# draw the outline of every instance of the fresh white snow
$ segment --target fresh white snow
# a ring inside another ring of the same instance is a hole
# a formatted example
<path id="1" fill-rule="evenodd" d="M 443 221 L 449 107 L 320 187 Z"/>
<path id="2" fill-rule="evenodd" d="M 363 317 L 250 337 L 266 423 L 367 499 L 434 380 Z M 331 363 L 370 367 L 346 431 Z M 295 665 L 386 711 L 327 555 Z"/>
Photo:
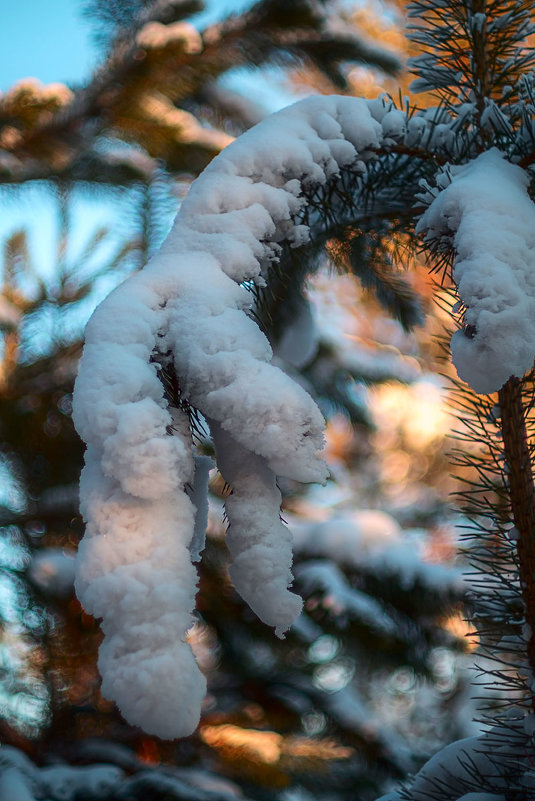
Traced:
<path id="1" fill-rule="evenodd" d="M 506 776 L 508 760 L 510 760 L 511 744 L 506 741 L 498 747 L 492 729 L 478 736 L 465 738 L 451 743 L 439 751 L 427 761 L 414 778 L 409 791 L 410 801 L 427 801 L 431 798 L 441 801 L 505 801 L 507 782 Z M 500 792 L 503 788 L 504 794 Z"/>
<path id="2" fill-rule="evenodd" d="M 38 767 L 23 753 L 14 747 L 4 745 L 0 747 L 0 801 L 36 801 L 36 799 L 54 799 L 54 801 L 75 801 L 75 799 L 89 798 L 93 801 L 105 801 L 124 777 L 123 771 L 114 765 L 102 764 L 95 764 L 88 766 L 74 766 L 60 764 Z"/>
<path id="3" fill-rule="evenodd" d="M 33 584 L 46 594 L 62 597 L 68 596 L 73 590 L 75 566 L 74 553 L 68 552 L 60 548 L 44 548 L 35 552 L 32 557 L 28 570 L 29 577 Z"/>
<path id="4" fill-rule="evenodd" d="M 335 96 L 309 98 L 269 117 L 224 150 L 192 185 L 165 243 L 144 269 L 120 285 L 96 310 L 86 329 L 86 343 L 74 394 L 73 418 L 88 447 L 81 483 L 81 509 L 87 525 L 77 560 L 76 591 L 86 610 L 101 619 L 105 638 L 99 655 L 103 695 L 116 701 L 127 720 L 161 737 L 172 738 L 192 733 L 198 722 L 206 684 L 185 638 L 193 622 L 197 576 L 193 564 L 202 552 L 206 513 L 207 464 L 196 461 L 187 414 L 169 406 L 157 371 L 176 370 L 181 398 L 197 409 L 211 427 L 219 469 L 232 490 L 226 505 L 229 521 L 228 542 L 233 561 L 229 572 L 237 590 L 256 612 L 281 637 L 301 611 L 301 599 L 289 590 L 293 580 L 291 534 L 279 516 L 280 498 L 276 476 L 307 482 L 325 482 L 327 471 L 321 455 L 324 420 L 311 396 L 273 363 L 271 347 L 251 315 L 252 296 L 243 284 L 264 285 L 270 265 L 279 258 L 283 241 L 294 247 L 307 241 L 311 232 L 299 219 L 308 193 L 336 179 L 346 166 L 363 175 L 378 148 L 395 143 L 424 141 L 443 148 L 451 130 L 420 114 L 410 120 L 383 97 L 373 101 Z"/>
<path id="5" fill-rule="evenodd" d="M 168 739 L 190 733 L 197 725 L 206 683 L 184 638 L 192 624 L 197 575 L 191 561 L 201 555 L 205 510 L 199 474 L 196 479 L 194 456 L 186 414 L 169 408 L 157 370 L 173 364 L 182 396 L 210 422 L 221 473 L 234 490 L 227 503 L 232 582 L 260 617 L 282 635 L 302 609 L 301 599 L 291 592 L 291 534 L 279 517 L 280 496 L 275 477 L 283 476 L 302 481 L 324 481 L 328 472 L 319 454 L 323 445 L 323 418 L 309 394 L 271 362 L 273 351 L 249 313 L 252 298 L 242 282 L 263 284 L 268 267 L 278 256 L 283 239 L 296 246 L 306 241 L 310 231 L 296 219 L 304 203 L 303 189 L 322 185 L 339 174 L 341 167 L 364 163 L 386 136 L 401 137 L 405 122 L 385 104 L 344 97 L 308 98 L 263 121 L 222 152 L 193 184 L 166 242 L 145 268 L 122 284 L 99 306 L 86 328 L 86 343 L 74 394 L 74 422 L 88 446 L 81 484 L 81 507 L 87 526 L 77 560 L 76 591 L 86 610 L 101 618 L 105 639 L 99 655 L 103 694 L 116 701 L 128 721 Z M 196 512 L 201 521 L 194 536 Z M 378 120 L 385 117 L 385 132 Z"/>
<path id="6" fill-rule="evenodd" d="M 452 357 L 460 378 L 468 383 L 477 393 L 486 394 L 499 390 L 511 375 L 521 377 L 532 368 L 535 351 L 535 207 L 527 192 L 528 176 L 520 167 L 509 164 L 495 147 L 465 165 L 451 168 L 437 180 L 442 189 L 432 201 L 419 222 L 416 232 L 423 232 L 427 241 L 441 241 L 455 249 L 454 278 L 460 298 L 466 310 L 464 318 L 465 329 L 454 332 L 451 343 Z"/>

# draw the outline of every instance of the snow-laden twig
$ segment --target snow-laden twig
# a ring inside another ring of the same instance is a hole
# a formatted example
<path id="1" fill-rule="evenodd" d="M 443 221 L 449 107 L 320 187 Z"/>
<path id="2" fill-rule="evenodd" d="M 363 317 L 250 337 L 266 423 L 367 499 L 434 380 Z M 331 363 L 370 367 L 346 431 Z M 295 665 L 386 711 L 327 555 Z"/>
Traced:
<path id="1" fill-rule="evenodd" d="M 406 115 L 385 102 L 333 96 L 310 98 L 274 115 L 246 133 L 215 159 L 191 187 L 166 242 L 145 268 L 116 289 L 95 312 L 87 327 L 86 343 L 74 394 L 74 421 L 88 447 L 81 487 L 82 510 L 88 525 L 78 558 L 76 590 L 86 610 L 103 619 L 105 638 L 99 658 L 104 694 L 117 701 L 126 719 L 162 737 L 189 734 L 197 724 L 205 684 L 184 638 L 191 623 L 197 577 L 189 559 L 196 511 L 189 495 L 195 482 L 191 435 L 185 413 L 170 406 L 158 374 L 170 368 L 177 376 L 179 406 L 186 401 L 211 422 L 220 466 L 233 491 L 227 505 L 230 522 L 229 544 L 235 562 L 230 571 L 237 588 L 261 618 L 282 635 L 302 607 L 299 599 L 287 590 L 291 580 L 291 535 L 279 518 L 280 494 L 276 486 L 276 475 L 302 481 L 324 481 L 327 469 L 318 454 L 323 444 L 323 417 L 307 392 L 273 364 L 271 346 L 250 315 L 251 295 L 243 284 L 262 286 L 283 245 L 297 246 L 307 241 L 311 233 L 300 217 L 312 193 L 337 181 L 343 169 L 353 169 L 356 181 L 378 149 L 414 136 L 414 125 L 406 125 Z M 424 120 L 418 132 L 430 139 Z"/>
<path id="2" fill-rule="evenodd" d="M 527 192 L 528 175 L 519 167 L 511 164 L 495 148 L 482 154 L 466 165 L 449 168 L 438 180 L 440 190 L 420 220 L 416 230 L 425 234 L 426 241 L 438 250 L 453 247 L 455 255 L 453 276 L 465 311 L 463 329 L 454 333 L 451 344 L 452 357 L 460 378 L 468 383 L 477 393 L 488 394 L 498 390 L 513 375 L 521 377 L 532 368 L 535 351 L 535 207 Z"/>
<path id="3" fill-rule="evenodd" d="M 215 422 L 211 421 L 210 426 L 216 450 L 218 465 L 225 480 L 232 488 L 232 493 L 224 503 L 229 524 L 226 540 L 233 560 L 229 571 L 232 582 L 241 596 L 264 622 L 275 627 L 276 634 L 281 637 L 300 613 L 303 605 L 300 597 L 287 589 L 294 580 L 291 572 L 292 558 L 292 539 L 290 531 L 280 518 L 281 494 L 276 484 L 276 475 L 269 468 L 264 458 L 243 448 Z"/>

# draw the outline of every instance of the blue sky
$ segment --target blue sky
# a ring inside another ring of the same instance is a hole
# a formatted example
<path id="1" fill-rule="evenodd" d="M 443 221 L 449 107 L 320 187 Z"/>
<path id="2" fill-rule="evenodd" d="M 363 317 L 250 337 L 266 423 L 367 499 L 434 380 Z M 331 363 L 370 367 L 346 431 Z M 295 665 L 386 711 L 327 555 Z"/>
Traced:
<path id="1" fill-rule="evenodd" d="M 4 91 L 21 78 L 32 76 L 46 82 L 60 81 L 65 82 L 79 82 L 89 75 L 96 60 L 96 51 L 91 42 L 91 28 L 81 15 L 82 3 L 77 0 L 20 0 L 4 4 L 0 29 L 0 51 L 2 55 L 0 66 L 0 90 Z"/>
<path id="2" fill-rule="evenodd" d="M 83 0 L 19 0 L 19 2 L 4 2 L 2 10 L 2 24 L 0 28 L 0 50 L 2 57 L 0 64 L 0 91 L 4 91 L 21 78 L 32 76 L 46 82 L 60 81 L 70 83 L 79 83 L 88 77 L 97 61 L 98 53 L 92 42 L 90 23 L 82 16 Z M 206 4 L 208 10 L 194 20 L 202 27 L 217 18 L 223 16 L 233 8 L 238 10 L 251 4 L 252 0 L 209 0 Z"/>
<path id="3" fill-rule="evenodd" d="M 35 77 L 46 83 L 58 81 L 74 84 L 83 82 L 91 73 L 97 61 L 97 52 L 92 43 L 90 26 L 81 14 L 82 4 L 79 0 L 19 0 L 18 3 L 6 3 L 2 11 L 2 24 L 0 28 L 0 91 L 4 92 L 21 78 Z M 0 194 L 0 243 L 13 232 L 24 228 L 29 234 L 32 259 L 43 275 L 50 275 L 54 268 L 58 231 L 57 203 L 46 188 L 36 185 L 26 187 L 15 195 L 8 191 Z M 106 202 L 89 200 L 82 205 L 79 215 L 84 220 L 89 231 L 109 220 L 109 206 Z M 84 229 L 82 239 L 88 233 Z"/>
<path id="4" fill-rule="evenodd" d="M 99 60 L 99 52 L 93 43 L 91 23 L 82 15 L 84 0 L 20 0 L 3 4 L 0 31 L 0 92 L 4 92 L 21 78 L 34 77 L 45 83 L 59 81 L 74 85 L 82 84 L 88 79 Z M 15 198 L 11 193 L 0 193 L 0 243 L 13 231 L 24 228 L 29 232 L 32 255 L 43 274 L 49 274 L 54 268 L 58 228 L 57 205 L 45 189 L 38 187 L 28 187 Z M 116 198 L 110 202 L 102 197 L 78 198 L 74 205 L 82 238 L 97 225 L 107 224 L 120 205 Z M 229 76 L 229 85 L 256 96 L 259 90 L 266 105 L 273 110 L 291 101 L 291 97 L 257 74 L 241 70 L 238 74 Z M 201 28 L 226 15 L 232 8 L 238 11 L 250 5 L 254 0 L 207 0 L 206 11 L 191 20 Z"/>
<path id="5" fill-rule="evenodd" d="M 75 86 L 85 82 L 99 62 L 100 54 L 93 42 L 91 24 L 83 15 L 84 0 L 21 0 L 6 5 L 2 12 L 2 24 L 0 28 L 0 92 L 4 92 L 21 78 L 34 77 L 45 83 L 60 81 Z M 278 79 L 281 69 L 273 68 L 262 75 L 246 69 L 230 72 L 225 80 L 229 86 L 256 97 L 259 92 L 268 110 L 275 110 L 292 101 L 292 96 L 281 89 Z M 205 0 L 206 11 L 189 19 L 201 29 L 207 25 L 227 15 L 231 10 L 240 11 L 251 5 L 255 0 Z"/>

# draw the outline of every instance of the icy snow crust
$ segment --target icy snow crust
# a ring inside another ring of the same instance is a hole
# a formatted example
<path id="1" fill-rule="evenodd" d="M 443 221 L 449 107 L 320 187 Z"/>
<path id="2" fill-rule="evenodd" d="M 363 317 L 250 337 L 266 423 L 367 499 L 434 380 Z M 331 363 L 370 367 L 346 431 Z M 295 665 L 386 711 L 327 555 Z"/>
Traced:
<path id="1" fill-rule="evenodd" d="M 528 177 L 523 169 L 506 161 L 496 148 L 482 154 L 465 166 L 449 168 L 452 180 L 435 198 L 420 220 L 416 231 L 426 232 L 426 241 L 445 239 L 453 244 L 455 251 L 454 279 L 466 310 L 464 319 L 465 329 L 455 332 L 451 341 L 452 357 L 460 378 L 468 383 L 477 393 L 486 394 L 499 390 L 511 375 L 521 377 L 532 368 L 535 351 L 535 207 L 527 193 Z"/>
<path id="2" fill-rule="evenodd" d="M 198 488 L 206 483 L 206 469 L 197 481 L 189 427 L 185 414 L 168 406 L 157 372 L 158 365 L 173 361 L 183 397 L 203 414 L 212 429 L 219 469 L 234 491 L 227 502 L 232 579 L 241 596 L 281 636 L 300 612 L 302 600 L 290 591 L 292 554 L 290 533 L 280 519 L 276 475 L 303 481 L 325 481 L 326 468 L 318 453 L 323 444 L 323 417 L 309 395 L 273 364 L 270 344 L 249 315 L 252 299 L 242 282 L 262 283 L 270 263 L 278 258 L 283 240 L 297 246 L 307 240 L 310 231 L 297 220 L 305 201 L 303 193 L 338 177 L 341 167 L 358 164 L 360 172 L 375 148 L 405 134 L 405 115 L 378 101 L 333 96 L 307 99 L 266 119 L 223 151 L 194 183 L 163 246 L 147 266 L 120 286 L 97 308 L 86 329 L 86 343 L 74 394 L 74 424 L 88 446 L 81 484 L 81 509 L 88 526 L 77 559 L 76 592 L 86 610 L 101 619 L 105 637 L 99 656 L 103 695 L 116 701 L 127 720 L 162 738 L 191 734 L 198 722 L 206 683 L 184 638 L 192 624 L 197 575 L 192 563 L 202 547 L 202 533 L 194 532 L 196 508 L 204 505 Z"/>

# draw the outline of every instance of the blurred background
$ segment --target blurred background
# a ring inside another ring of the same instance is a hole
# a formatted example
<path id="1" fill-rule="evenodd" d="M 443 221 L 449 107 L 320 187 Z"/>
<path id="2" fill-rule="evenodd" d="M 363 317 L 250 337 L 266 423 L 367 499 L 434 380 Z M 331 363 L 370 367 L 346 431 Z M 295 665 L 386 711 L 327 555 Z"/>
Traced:
<path id="1" fill-rule="evenodd" d="M 448 323 L 447 292 L 426 269 L 394 220 L 377 235 L 358 231 L 349 250 L 331 243 L 305 286 L 285 286 L 278 305 L 299 301 L 300 315 L 290 324 L 274 312 L 264 324 L 278 361 L 316 397 L 327 420 L 327 457 L 332 476 L 325 488 L 285 483 L 283 515 L 295 534 L 295 587 L 305 598 L 305 611 L 282 642 L 244 606 L 228 581 L 223 509 L 225 486 L 215 470 L 211 473 L 208 541 L 200 568 L 199 617 L 188 637 L 209 682 L 199 731 L 182 741 L 163 742 L 125 724 L 113 704 L 100 697 L 96 659 L 100 636 L 97 622 L 83 612 L 73 593 L 73 558 L 84 527 L 78 513 L 77 486 L 84 451 L 71 423 L 71 395 L 85 324 L 97 302 L 158 249 L 192 180 L 232 139 L 271 112 L 312 93 L 403 97 L 411 80 L 402 67 L 410 50 L 404 39 L 405 11 L 402 3 L 306 0 L 202 3 L 197 0 L 48 0 L 26 0 L 3 8 L 0 79 L 0 245 L 2 252 L 0 307 L 0 800 L 10 801 L 7 782 L 19 781 L 20 799 L 280 799 L 286 801 L 373 799 L 413 772 L 443 743 L 474 733 L 475 704 L 467 666 L 474 643 L 461 611 L 465 588 L 457 540 L 462 518 L 450 498 L 459 486 L 452 472 L 448 434 L 456 424 L 448 405 L 448 373 L 442 339 Z M 306 358 L 296 359 L 293 344 L 301 336 L 309 343 Z M 201 438 L 198 448 L 210 454 L 210 442 Z M 434 102 L 423 94 L 420 107 Z"/>

